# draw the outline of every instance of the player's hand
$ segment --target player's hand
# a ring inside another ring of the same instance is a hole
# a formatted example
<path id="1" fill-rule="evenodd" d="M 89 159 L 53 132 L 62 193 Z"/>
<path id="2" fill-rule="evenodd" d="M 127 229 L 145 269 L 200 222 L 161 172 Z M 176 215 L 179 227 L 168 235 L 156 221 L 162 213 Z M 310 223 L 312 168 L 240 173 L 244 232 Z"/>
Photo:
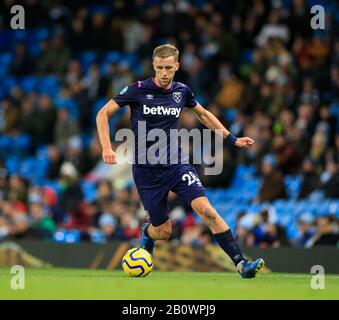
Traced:
<path id="1" fill-rule="evenodd" d="M 240 137 L 242 138 L 237 138 L 236 143 L 235 141 L 235 146 L 242 148 L 247 148 L 251 146 L 255 143 L 254 140 L 248 137 Z"/>
<path id="2" fill-rule="evenodd" d="M 107 149 L 103 149 L 102 156 L 103 159 L 105 163 L 110 164 L 116 164 L 117 162 L 116 157 L 116 153 L 110 148 L 105 148 Z"/>

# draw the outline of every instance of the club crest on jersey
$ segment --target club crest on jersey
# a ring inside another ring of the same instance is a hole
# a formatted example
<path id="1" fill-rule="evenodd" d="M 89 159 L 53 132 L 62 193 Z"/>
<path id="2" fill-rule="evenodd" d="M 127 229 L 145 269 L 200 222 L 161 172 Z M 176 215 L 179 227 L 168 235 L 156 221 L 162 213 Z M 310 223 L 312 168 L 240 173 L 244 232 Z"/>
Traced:
<path id="1" fill-rule="evenodd" d="M 182 98 L 182 93 L 180 92 L 173 92 L 173 98 L 176 103 L 177 103 L 181 102 Z"/>

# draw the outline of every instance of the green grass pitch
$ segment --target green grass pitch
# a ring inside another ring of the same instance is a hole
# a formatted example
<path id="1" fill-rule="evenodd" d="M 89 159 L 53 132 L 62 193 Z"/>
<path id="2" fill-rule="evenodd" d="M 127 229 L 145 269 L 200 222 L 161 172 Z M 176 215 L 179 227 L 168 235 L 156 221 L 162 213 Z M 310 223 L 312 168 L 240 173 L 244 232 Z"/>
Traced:
<path id="1" fill-rule="evenodd" d="M 57 268 L 45 269 L 25 269 L 25 289 L 14 290 L 10 288 L 11 279 L 14 275 L 10 273 L 10 268 L 0 268 L 0 300 L 7 299 L 113 299 L 131 300 L 162 299 L 215 299 L 219 300 L 240 299 L 339 299 L 339 275 L 326 275 L 325 282 L 325 289 L 315 290 L 311 288 L 311 274 L 259 273 L 255 279 L 241 279 L 238 274 L 234 273 L 163 272 L 155 271 L 145 278 L 129 278 L 121 271 L 73 269 L 61 269 Z"/>

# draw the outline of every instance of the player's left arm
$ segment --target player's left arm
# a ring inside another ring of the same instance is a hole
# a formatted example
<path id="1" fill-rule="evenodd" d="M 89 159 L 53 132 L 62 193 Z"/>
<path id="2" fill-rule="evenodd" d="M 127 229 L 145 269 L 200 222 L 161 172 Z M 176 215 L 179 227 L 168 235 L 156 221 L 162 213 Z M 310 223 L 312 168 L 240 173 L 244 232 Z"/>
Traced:
<path id="1" fill-rule="evenodd" d="M 212 130 L 216 130 L 218 129 L 222 130 L 222 133 L 223 137 L 229 141 L 236 146 L 242 148 L 247 148 L 254 144 L 254 140 L 248 137 L 241 137 L 239 138 L 232 135 L 229 130 L 227 130 L 217 118 L 217 117 L 198 103 L 197 103 L 195 107 L 188 109 L 191 110 L 196 115 L 198 119 L 203 125 Z"/>

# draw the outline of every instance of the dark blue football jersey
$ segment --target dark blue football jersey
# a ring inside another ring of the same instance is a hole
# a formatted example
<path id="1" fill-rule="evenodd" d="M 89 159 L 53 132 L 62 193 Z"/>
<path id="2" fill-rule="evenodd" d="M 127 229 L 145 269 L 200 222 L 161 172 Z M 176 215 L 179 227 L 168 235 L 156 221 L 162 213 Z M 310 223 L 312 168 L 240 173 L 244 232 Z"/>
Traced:
<path id="1" fill-rule="evenodd" d="M 129 105 L 131 110 L 131 123 L 135 138 L 135 146 L 133 163 L 138 166 L 149 167 L 155 166 L 160 167 L 171 165 L 178 160 L 177 163 L 188 163 L 188 159 L 183 153 L 182 148 L 178 139 L 171 139 L 173 132 L 178 129 L 178 124 L 180 113 L 185 107 L 190 108 L 194 108 L 197 103 L 192 92 L 189 87 L 182 83 L 173 81 L 171 87 L 167 90 L 156 85 L 152 77 L 142 81 L 138 81 L 128 86 L 121 90 L 120 94 L 113 98 L 116 103 L 121 107 Z M 161 129 L 162 133 L 160 135 L 157 129 Z"/>

